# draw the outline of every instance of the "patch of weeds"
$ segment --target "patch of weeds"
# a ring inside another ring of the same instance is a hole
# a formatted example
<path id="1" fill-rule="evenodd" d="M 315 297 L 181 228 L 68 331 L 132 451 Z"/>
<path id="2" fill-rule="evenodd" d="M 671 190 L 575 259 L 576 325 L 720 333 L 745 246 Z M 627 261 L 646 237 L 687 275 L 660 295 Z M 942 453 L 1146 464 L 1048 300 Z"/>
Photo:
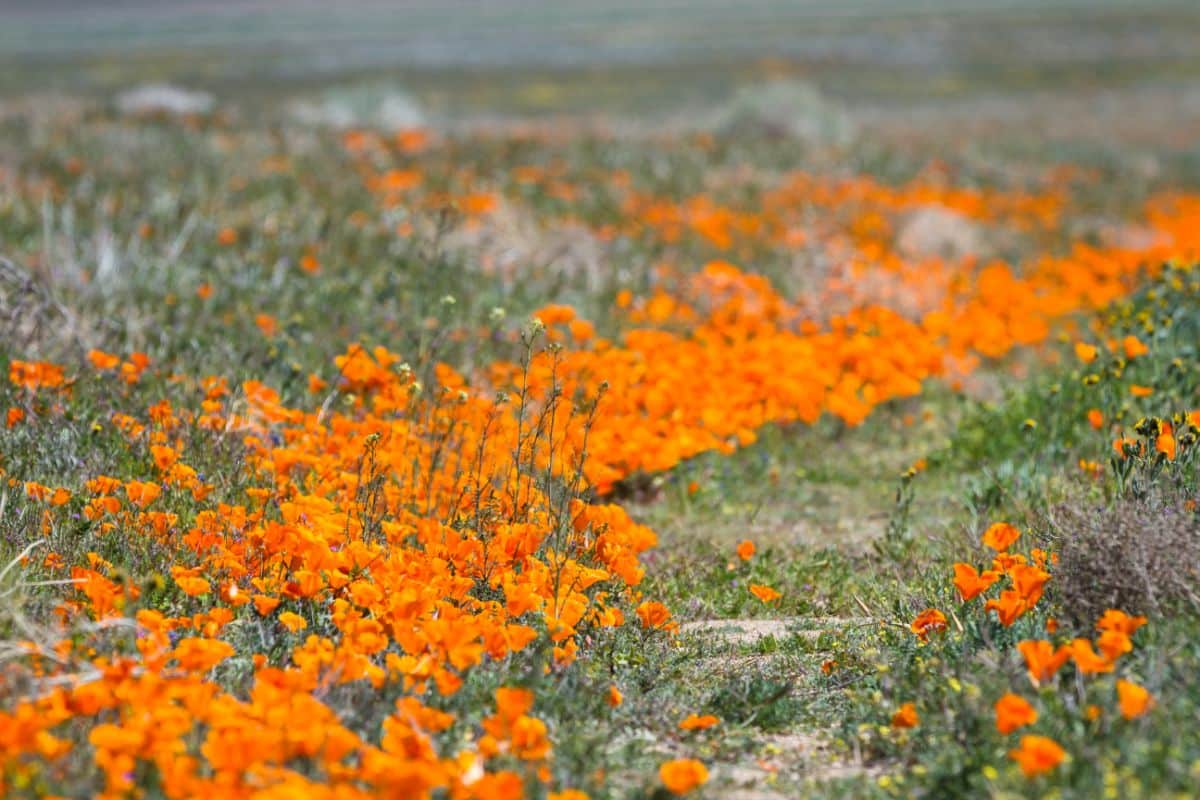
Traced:
<path id="1" fill-rule="evenodd" d="M 781 730 L 797 723 L 805 714 L 805 707 L 801 700 L 793 696 L 794 681 L 754 674 L 730 677 L 710 695 L 705 705 L 709 711 L 729 723 L 753 726 L 766 731 Z"/>

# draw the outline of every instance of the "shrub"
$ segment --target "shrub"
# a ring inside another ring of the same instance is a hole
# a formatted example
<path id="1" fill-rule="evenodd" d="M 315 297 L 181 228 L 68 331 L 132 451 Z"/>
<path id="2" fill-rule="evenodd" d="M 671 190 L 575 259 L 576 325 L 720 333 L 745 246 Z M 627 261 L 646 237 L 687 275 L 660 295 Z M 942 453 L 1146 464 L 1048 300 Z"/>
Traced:
<path id="1" fill-rule="evenodd" d="M 1055 576 L 1063 607 L 1079 622 L 1086 624 L 1109 608 L 1120 608 L 1130 613 L 1155 615 L 1186 608 L 1200 612 L 1200 595 L 1196 594 L 1200 576 L 1200 519 L 1190 503 L 1169 502 L 1152 495 L 1147 498 L 1118 500 L 1109 507 L 1097 508 L 1076 503 L 1061 505 L 1052 513 L 1060 561 Z"/>

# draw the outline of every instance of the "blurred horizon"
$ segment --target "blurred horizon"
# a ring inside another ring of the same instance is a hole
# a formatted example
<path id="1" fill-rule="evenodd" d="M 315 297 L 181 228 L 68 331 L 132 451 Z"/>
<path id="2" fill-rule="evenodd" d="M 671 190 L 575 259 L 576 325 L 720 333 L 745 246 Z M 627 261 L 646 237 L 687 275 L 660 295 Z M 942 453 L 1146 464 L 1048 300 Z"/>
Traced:
<path id="1" fill-rule="evenodd" d="M 35 5 L 0 0 L 0 112 L 46 93 L 108 103 L 149 84 L 201 92 L 221 110 L 271 119 L 286 118 L 339 126 L 417 124 L 439 127 L 564 118 L 650 129 L 716 125 L 750 106 L 788 105 L 833 120 L 831 125 L 871 131 L 878 139 L 967 142 L 994 135 L 1008 142 L 1119 140 L 1161 151 L 1188 150 L 1200 127 L 1200 3 L 1169 0 L 847 0 L 840 2 L 754 0 L 733 4 L 709 0 L 518 0 L 319 3 L 314 0 L 187 0 L 166 4 L 135 0 L 104 3 L 52 0 Z"/>
<path id="2" fill-rule="evenodd" d="M 956 76 L 961 82 L 1028 87 L 1043 82 L 1114 84 L 1139 80 L 1162 81 L 1200 76 L 1200 4 L 1175 0 L 849 0 L 838 2 L 752 0 L 731 4 L 709 0 L 566 0 L 494 0 L 482 3 L 442 0 L 395 3 L 361 0 L 332 4 L 306 0 L 185 0 L 168 4 L 134 0 L 101 3 L 55 0 L 35 4 L 0 1 L 0 59 L 10 76 L 3 87 L 50 85 L 60 88 L 73 77 L 81 86 L 100 88 L 140 67 L 168 79 L 214 84 L 251 77 L 285 80 L 326 79 L 389 69 L 450 70 L 543 68 L 561 70 L 779 60 L 831 83 L 826 89 L 867 92 L 869 85 L 836 80 L 835 71 L 898 71 L 914 78 Z M 66 77 L 52 68 L 56 63 L 94 72 Z"/>

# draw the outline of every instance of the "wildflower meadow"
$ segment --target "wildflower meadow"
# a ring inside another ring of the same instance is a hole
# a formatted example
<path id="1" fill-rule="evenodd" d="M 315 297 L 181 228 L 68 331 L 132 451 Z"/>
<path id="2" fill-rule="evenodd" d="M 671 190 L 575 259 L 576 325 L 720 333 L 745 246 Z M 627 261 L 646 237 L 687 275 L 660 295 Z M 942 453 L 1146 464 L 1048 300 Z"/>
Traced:
<path id="1" fill-rule="evenodd" d="M 971 58 L 922 75 L 928 94 L 895 87 L 896 61 L 852 68 L 819 50 L 766 60 L 738 50 L 740 39 L 786 45 L 742 20 L 722 33 L 735 55 L 623 62 L 591 41 L 561 66 L 406 66 L 411 97 L 378 89 L 402 68 L 380 60 L 319 69 L 249 23 L 185 18 L 177 30 L 148 10 L 138 40 L 125 10 L 91 23 L 29 11 L 12 24 L 42 38 L 36 51 L 0 32 L 0 197 L 0 797 L 509 799 L 887 797 L 1194 798 L 1200 781 L 1200 117 L 1173 100 L 1200 71 L 1182 44 L 1168 63 L 1104 44 L 1087 83 L 1053 56 L 995 53 L 950 11 L 945 36 Z M 289 30 L 367 47 L 403 10 L 350 11 L 335 20 L 302 3 Z M 1137 23 L 1167 45 L 1200 25 L 1155 3 L 1122 16 L 1123 3 L 1083 19 L 1103 38 Z M 996 11 L 996 36 L 1073 30 L 1071 17 Z M 576 29 L 517 15 L 504 35 L 545 49 Z M 832 16 L 819 36 L 838 55 L 877 22 Z M 654 4 L 579 24 L 658 24 Z M 429 42 L 446 35 L 432 5 L 412 22 Z M 908 42 L 921 43 L 926 18 L 894 12 Z M 1088 110 L 1067 132 L 1048 121 L 1076 101 Z M 698 2 L 695 30 L 720 31 L 722 16 Z M 998 92 L 1007 122 L 975 126 Z M 118 93 L 128 75 L 156 77 L 152 87 Z M 1140 110 L 1109 115 L 1101 90 Z M 241 49 L 214 51 L 208 24 Z M 480 34 L 481 64 L 499 44 Z"/>

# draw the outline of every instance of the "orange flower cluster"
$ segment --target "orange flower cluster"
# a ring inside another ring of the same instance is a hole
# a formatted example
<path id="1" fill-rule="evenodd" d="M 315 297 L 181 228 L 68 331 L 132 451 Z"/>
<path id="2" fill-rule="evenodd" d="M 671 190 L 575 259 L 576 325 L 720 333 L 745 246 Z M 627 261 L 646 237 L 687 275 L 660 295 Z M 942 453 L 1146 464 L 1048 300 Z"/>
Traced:
<path id="1" fill-rule="evenodd" d="M 67 383 L 61 366 L 45 362 L 36 362 L 13 359 L 9 364 L 9 380 L 14 385 L 30 391 L 35 391 L 45 388 L 61 388 Z"/>
<path id="2" fill-rule="evenodd" d="M 1094 641 L 1084 638 L 1077 638 L 1056 648 L 1047 640 L 1026 640 L 1017 645 L 1024 659 L 1031 682 L 1036 686 L 1051 680 L 1060 668 L 1069 661 L 1073 661 L 1077 669 L 1084 675 L 1100 674 L 1112 672 L 1119 657 L 1133 650 L 1132 635 L 1137 629 L 1146 623 L 1146 618 L 1141 616 L 1132 617 L 1116 609 L 1108 609 L 1097 623 L 1099 634 Z"/>
<path id="3" fill-rule="evenodd" d="M 387 209 L 401 205 L 407 210 L 453 207 L 466 213 L 471 226 L 480 204 L 473 200 L 481 194 L 489 198 L 484 210 L 496 209 L 501 199 L 512 208 L 525 211 L 535 197 L 538 219 L 577 225 L 592 216 L 597 201 L 618 210 L 617 218 L 592 225 L 595 236 L 602 241 L 622 237 L 642 242 L 654 249 L 700 246 L 727 254 L 760 253 L 767 248 L 785 252 L 822 247 L 839 276 L 834 294 L 845 291 L 861 296 L 863 271 L 899 274 L 917 267 L 945 272 L 946 261 L 934 254 L 911 261 L 895 241 L 907 215 L 931 208 L 969 223 L 997 224 L 1020 233 L 1045 233 L 1053 229 L 1067 200 L 1067 181 L 1074 177 L 1059 169 L 1039 178 L 1036 189 L 962 188 L 952 185 L 953 178 L 944 164 L 934 164 L 903 186 L 891 186 L 869 176 L 826 176 L 797 172 L 768 177 L 747 171 L 730 174 L 719 169 L 704 177 L 698 191 L 680 196 L 656 186 L 643 186 L 627 170 L 577 169 L 562 159 L 516 166 L 507 171 L 490 171 L 491 165 L 463 163 L 453 142 L 443 141 L 430 153 L 428 135 L 419 151 L 370 133 L 353 132 L 344 141 L 366 185 Z M 907 290 L 893 282 L 880 284 L 874 275 L 870 294 L 876 301 L 899 300 Z M 533 131 L 528 134 L 552 147 L 556 142 L 553 132 Z M 491 187 L 483 194 L 476 187 L 481 184 Z"/>
<path id="4" fill-rule="evenodd" d="M 542 353 L 534 359 L 533 372 L 544 386 L 559 376 L 565 392 L 597 395 L 603 385 L 608 388 L 589 440 L 588 481 L 602 494 L 630 475 L 661 472 L 708 449 L 726 452 L 755 441 L 757 429 L 769 423 L 814 422 L 825 412 L 855 426 L 881 403 L 918 394 L 925 379 L 961 375 L 984 357 L 1000 357 L 1017 346 L 1044 343 L 1054 323 L 1080 311 L 1097 309 L 1132 290 L 1140 269 L 1177 255 L 1200 252 L 1200 201 L 1157 205 L 1149 212 L 1165 242 L 1142 250 L 1101 250 L 1079 246 L 1065 258 L 1046 258 L 1030 266 L 1022 278 L 1000 263 L 983 268 L 964 290 L 914 321 L 883 305 L 868 305 L 817 325 L 759 276 L 748 275 L 726 262 L 712 262 L 672 294 L 660 289 L 641 302 L 619 296 L 632 322 L 651 325 L 626 332 L 619 343 L 595 337 L 568 306 L 551 306 L 535 314 L 555 340 L 572 345 L 564 353 Z M 510 390 L 516 384 L 517 364 L 494 364 L 488 377 L 493 385 Z"/>
<path id="5" fill-rule="evenodd" d="M 1130 292 L 1141 270 L 1172 258 L 1200 254 L 1200 199 L 1171 196 L 1156 198 L 1146 206 L 1146 236 L 1130 247 L 1076 244 L 1064 254 L 1043 256 L 1021 266 L 978 261 L 970 254 L 955 258 L 906 256 L 897 240 L 895 224 L 903 215 L 931 208 L 969 220 L 1001 224 L 1012 230 L 1052 234 L 1068 200 L 1063 169 L 1045 177 L 1046 191 L 957 188 L 941 165 L 897 188 L 872 179 L 788 174 L 761 193 L 729 192 L 742 204 L 735 207 L 703 194 L 677 199 L 637 190 L 625 172 L 568 177 L 565 164 L 517 167 L 511 175 L 482 176 L 475 167 L 454 164 L 452 142 L 439 143 L 437 190 L 427 186 L 413 157 L 431 146 L 428 135 L 416 151 L 403 141 L 356 131 L 344 141 L 367 185 L 386 207 L 423 208 L 451 202 L 477 217 L 479 203 L 467 202 L 482 181 L 508 187 L 505 202 L 520 206 L 534 186 L 563 201 L 561 216 L 577 221 L 582 184 L 601 184 L 622 211 L 619 224 L 606 226 L 600 238 L 648 236 L 671 245 L 692 234 L 719 250 L 754 255 L 762 245 L 793 251 L 815 236 L 837 269 L 795 302 L 782 297 L 767 281 L 720 260 L 639 300 L 622 291 L 616 304 L 637 327 L 613 341 L 595 337 L 593 326 L 566 306 L 548 306 L 536 315 L 568 349 L 561 355 L 542 354 L 533 367 L 543 385 L 556 370 L 566 393 L 598 394 L 601 384 L 609 387 L 589 441 L 588 482 L 602 495 L 631 475 L 659 473 L 703 451 L 726 451 L 754 441 L 757 429 L 769 423 L 813 422 L 826 412 L 854 426 L 883 402 L 916 395 L 929 377 L 960 379 L 984 358 L 999 358 L 1017 347 L 1044 343 L 1055 324 L 1079 312 L 1097 309 Z M 513 390 L 518 365 L 500 363 L 483 377 L 497 389 Z M 739 179 L 714 180 L 714 190 L 736 188 Z M 878 276 L 886 276 L 887 292 L 877 289 Z"/>
<path id="6" fill-rule="evenodd" d="M 1008 522 L 997 522 L 988 527 L 982 538 L 983 544 L 997 552 L 989 569 L 980 572 L 971 564 L 959 563 L 954 564 L 954 585 L 964 604 L 985 593 L 1005 577 L 1011 586 L 985 602 L 985 611 L 996 611 L 1001 625 L 1008 627 L 1036 606 L 1051 575 L 1045 567 L 1056 562 L 1055 557 L 1035 548 L 1027 555 L 1009 552 L 1022 533 Z M 1094 640 L 1080 637 L 1058 646 L 1045 639 L 1029 639 L 1019 642 L 1016 647 L 1024 661 L 1029 679 L 1035 688 L 1049 684 L 1065 664 L 1071 661 L 1082 676 L 1112 673 L 1119 658 L 1133 649 L 1132 635 L 1147 621 L 1145 617 L 1129 615 L 1110 608 L 1097 623 L 1098 635 Z M 1029 778 L 1054 769 L 1067 758 L 1066 752 L 1056 741 L 1044 736 L 1026 735 L 1009 755 Z M 1008 735 L 1037 722 L 1039 714 L 1035 706 L 1019 695 L 1009 691 L 995 703 L 995 724 L 999 734 Z M 1121 713 L 1127 720 L 1142 715 L 1152 707 L 1153 699 L 1147 690 L 1130 681 L 1118 680 L 1117 691 Z M 924 640 L 929 631 L 945 627 L 945 616 L 935 609 L 928 609 L 912 623 L 912 630 Z M 1057 629 L 1057 623 L 1051 617 L 1045 626 L 1051 634 Z"/>
<path id="7" fill-rule="evenodd" d="M 981 572 L 971 565 L 962 563 L 954 564 L 955 577 L 954 583 L 964 603 L 985 592 L 1003 577 L 1008 577 L 1011 587 L 1002 591 L 998 598 L 987 599 L 984 610 L 996 611 L 1002 625 L 1008 627 L 1037 604 L 1050 575 L 1045 569 L 1048 560 L 1053 561 L 1053 556 L 1035 548 L 1031 554 L 1032 560 L 1021 554 L 1011 554 L 1007 552 L 1021 534 L 1014 526 L 1002 522 L 991 525 L 983 537 L 984 544 L 998 552 L 990 568 Z"/>
<path id="8" fill-rule="evenodd" d="M 1145 617 L 1132 617 L 1116 609 L 1108 609 L 1097 624 L 1099 635 L 1094 642 L 1085 638 L 1078 638 L 1056 648 L 1047 640 L 1026 640 L 1019 643 L 1018 648 L 1025 662 L 1030 679 L 1035 687 L 1051 681 L 1061 667 L 1069 661 L 1073 661 L 1078 672 L 1083 675 L 1112 672 L 1119 656 L 1132 651 L 1131 635 L 1146 622 Z M 1019 748 L 1010 751 L 1010 757 L 1017 762 L 1028 778 L 1056 768 L 1066 757 L 1065 749 L 1046 736 L 1023 736 Z M 1008 693 L 996 703 L 996 728 L 1004 736 L 1021 728 L 1035 723 L 1039 715 L 1033 705 L 1016 694 Z M 1129 680 L 1119 679 L 1116 683 L 1118 704 L 1122 716 L 1129 721 L 1141 716 L 1153 707 L 1153 698 L 1145 688 Z M 1101 712 L 1097 706 L 1089 706 L 1086 713 L 1089 720 L 1097 718 Z"/>
<path id="9" fill-rule="evenodd" d="M 621 625 L 642 575 L 638 555 L 655 544 L 655 535 L 615 506 L 585 504 L 569 481 L 581 468 L 586 430 L 567 423 L 578 413 L 552 391 L 518 413 L 505 401 L 474 396 L 446 369 L 440 390 L 427 399 L 413 375 L 386 352 L 353 348 L 338 360 L 346 410 L 333 413 L 286 408 L 272 389 L 250 382 L 235 405 L 223 380 L 207 379 L 200 413 L 177 411 L 163 401 L 140 418 L 118 413 L 113 420 L 154 480 L 95 476 L 78 495 L 30 482 L 25 495 L 50 510 L 75 503 L 99 533 L 171 553 L 170 582 L 155 590 L 156 603 L 96 553 L 82 566 L 47 558 L 48 569 L 70 569 L 71 588 L 57 609 L 64 637 L 55 651 L 30 643 L 29 659 L 45 682 L 37 695 L 0 712 L 0 773 L 6 780 L 37 771 L 49 775 L 70 749 L 65 728 L 86 728 L 105 796 L 120 796 L 145 769 L 156 770 L 169 796 L 292 797 L 302 793 L 420 797 L 440 789 L 457 798 L 520 797 L 553 753 L 545 724 L 529 714 L 535 698 L 526 690 L 499 690 L 496 714 L 482 721 L 482 738 L 455 753 L 440 753 L 433 736 L 456 721 L 435 700 L 457 692 L 466 671 L 545 642 L 545 669 L 573 661 L 580 629 Z M 255 482 L 245 504 L 210 503 L 211 488 L 188 462 L 188 448 L 207 431 L 239 432 Z M 345 728 L 322 697 L 356 681 L 399 696 L 377 743 Z M 71 648 L 70 631 L 85 622 L 95 628 L 130 626 L 136 633 L 135 648 Z M 236 652 L 229 631 L 248 625 L 265 627 L 286 649 Z M 674 629 L 668 609 L 643 601 L 636 613 L 647 629 Z M 254 675 L 244 694 L 232 694 L 218 678 L 229 663 Z M 28 388 L 32 376 L 61 375 L 61 370 L 20 368 L 13 381 Z M 514 762 L 531 765 L 528 774 L 510 771 Z M 187 517 L 162 507 L 190 507 Z"/>

